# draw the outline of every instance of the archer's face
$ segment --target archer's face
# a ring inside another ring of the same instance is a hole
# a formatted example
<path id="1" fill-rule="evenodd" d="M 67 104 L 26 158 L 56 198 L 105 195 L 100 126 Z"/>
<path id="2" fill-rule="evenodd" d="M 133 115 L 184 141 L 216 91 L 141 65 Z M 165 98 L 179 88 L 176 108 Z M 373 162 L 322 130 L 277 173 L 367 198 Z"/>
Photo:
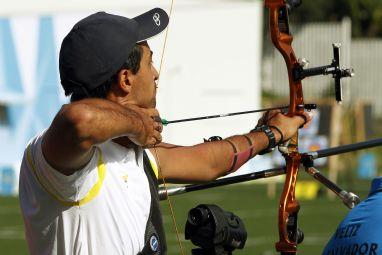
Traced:
<path id="1" fill-rule="evenodd" d="M 152 58 L 152 52 L 149 46 L 146 42 L 140 44 L 143 52 L 142 57 L 140 63 L 140 67 L 138 72 L 133 76 L 135 76 L 132 83 L 131 97 L 136 101 L 137 105 L 143 108 L 155 108 L 156 104 L 156 81 L 158 78 L 158 73 L 156 69 L 153 65 Z"/>

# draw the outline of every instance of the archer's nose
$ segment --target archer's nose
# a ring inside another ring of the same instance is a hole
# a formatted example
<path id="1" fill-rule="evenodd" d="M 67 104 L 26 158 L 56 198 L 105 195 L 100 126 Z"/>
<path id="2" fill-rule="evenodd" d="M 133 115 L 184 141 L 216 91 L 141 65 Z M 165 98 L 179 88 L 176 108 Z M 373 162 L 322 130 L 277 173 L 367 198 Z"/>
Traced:
<path id="1" fill-rule="evenodd" d="M 153 68 L 153 76 L 155 81 L 158 80 L 159 76 L 159 74 L 156 68 L 154 66 Z"/>

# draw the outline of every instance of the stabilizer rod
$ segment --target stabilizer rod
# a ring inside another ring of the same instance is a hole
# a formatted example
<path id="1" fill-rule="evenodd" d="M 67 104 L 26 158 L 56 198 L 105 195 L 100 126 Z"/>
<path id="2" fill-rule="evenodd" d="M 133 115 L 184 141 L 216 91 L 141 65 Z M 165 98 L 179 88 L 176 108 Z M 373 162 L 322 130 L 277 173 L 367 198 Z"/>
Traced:
<path id="1" fill-rule="evenodd" d="M 378 139 L 374 139 L 367 141 L 351 144 L 325 149 L 311 152 L 303 153 L 303 157 L 305 156 L 309 156 L 315 159 L 331 156 L 345 153 L 364 149 L 380 146 L 382 145 L 382 138 L 376 138 Z"/>
<path id="2" fill-rule="evenodd" d="M 353 193 L 345 190 L 341 188 L 323 175 L 313 166 L 313 159 L 311 158 L 303 158 L 303 164 L 305 167 L 306 172 L 328 188 L 336 194 L 343 202 L 349 209 L 351 209 L 355 207 L 361 201 L 359 197 Z"/>
<path id="3" fill-rule="evenodd" d="M 285 168 L 274 168 L 261 171 L 248 174 L 230 177 L 219 179 L 208 183 L 200 184 L 192 184 L 184 186 L 178 187 L 172 187 L 167 189 L 167 193 L 164 188 L 160 188 L 158 192 L 159 194 L 159 200 L 163 200 L 167 199 L 167 196 L 171 196 L 185 193 L 195 191 L 216 187 L 227 185 L 259 179 L 272 177 L 285 174 Z"/>
<path id="4" fill-rule="evenodd" d="M 382 138 L 374 139 L 373 140 L 326 149 L 317 151 L 302 153 L 302 163 L 306 168 L 306 172 L 312 176 L 339 196 L 343 200 L 344 204 L 350 208 L 352 208 L 361 201 L 355 194 L 343 190 L 320 173 L 317 169 L 313 167 L 313 163 L 314 159 L 336 155 L 358 150 L 374 147 L 382 145 Z M 165 200 L 169 196 L 177 195 L 200 190 L 227 185 L 253 180 L 272 177 L 285 174 L 286 172 L 285 166 L 281 168 L 274 168 L 248 174 L 224 178 L 207 183 L 199 184 L 192 184 L 183 186 L 167 188 L 167 192 L 165 188 L 160 188 L 158 192 L 160 200 Z"/>

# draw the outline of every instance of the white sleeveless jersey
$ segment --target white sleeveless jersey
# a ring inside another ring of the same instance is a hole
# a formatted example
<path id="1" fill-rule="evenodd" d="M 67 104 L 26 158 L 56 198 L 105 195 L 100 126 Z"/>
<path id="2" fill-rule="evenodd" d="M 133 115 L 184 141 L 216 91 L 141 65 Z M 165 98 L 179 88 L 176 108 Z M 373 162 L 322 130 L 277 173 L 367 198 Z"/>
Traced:
<path id="1" fill-rule="evenodd" d="M 90 162 L 81 170 L 69 176 L 65 176 L 54 169 L 46 162 L 42 153 L 41 144 L 43 133 L 31 141 L 24 154 L 20 172 L 20 183 L 19 193 L 21 210 L 24 218 L 27 242 L 31 254 L 41 255 L 50 254 L 88 254 L 97 255 L 128 254 L 135 255 L 144 248 L 144 236 L 150 210 L 151 198 L 148 180 L 143 167 L 142 149 L 136 153 L 133 149 L 128 149 L 110 141 L 97 146 Z"/>

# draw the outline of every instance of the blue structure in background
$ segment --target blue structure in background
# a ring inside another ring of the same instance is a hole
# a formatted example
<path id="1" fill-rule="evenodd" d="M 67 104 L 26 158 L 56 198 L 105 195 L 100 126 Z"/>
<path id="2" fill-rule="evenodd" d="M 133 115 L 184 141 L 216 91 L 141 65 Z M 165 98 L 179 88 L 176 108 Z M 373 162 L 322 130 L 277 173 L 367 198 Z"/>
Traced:
<path id="1" fill-rule="evenodd" d="M 33 98 L 28 98 L 23 88 L 22 79 L 20 72 L 21 67 L 23 63 L 18 62 L 14 40 L 11 29 L 10 20 L 6 19 L 0 19 L 0 104 L 4 111 L 6 120 L 0 123 L 0 177 L 5 177 L 0 179 L 0 194 L 11 194 L 10 190 L 16 190 L 17 180 L 17 174 L 10 174 L 10 169 L 14 169 L 14 173 L 18 173 L 17 165 L 21 160 L 25 147 L 29 140 L 39 132 L 48 127 L 53 118 L 61 105 L 60 98 L 57 54 L 55 48 L 55 42 L 53 26 L 53 21 L 51 17 L 41 17 L 39 21 L 38 40 L 35 87 L 33 88 L 34 94 Z M 11 183 L 10 178 L 14 180 L 13 188 Z M 28 43 L 28 38 L 25 38 L 25 43 Z"/>
<path id="2" fill-rule="evenodd" d="M 371 153 L 362 153 L 358 161 L 358 174 L 360 178 L 365 179 L 374 179 L 377 174 L 377 164 L 375 155 Z"/>
<path id="3" fill-rule="evenodd" d="M 3 195 L 13 195 L 15 190 L 15 179 L 17 178 L 15 173 L 15 169 L 8 167 L 2 167 L 0 173 L 0 184 L 1 182 L 0 189 L 0 194 Z"/>

